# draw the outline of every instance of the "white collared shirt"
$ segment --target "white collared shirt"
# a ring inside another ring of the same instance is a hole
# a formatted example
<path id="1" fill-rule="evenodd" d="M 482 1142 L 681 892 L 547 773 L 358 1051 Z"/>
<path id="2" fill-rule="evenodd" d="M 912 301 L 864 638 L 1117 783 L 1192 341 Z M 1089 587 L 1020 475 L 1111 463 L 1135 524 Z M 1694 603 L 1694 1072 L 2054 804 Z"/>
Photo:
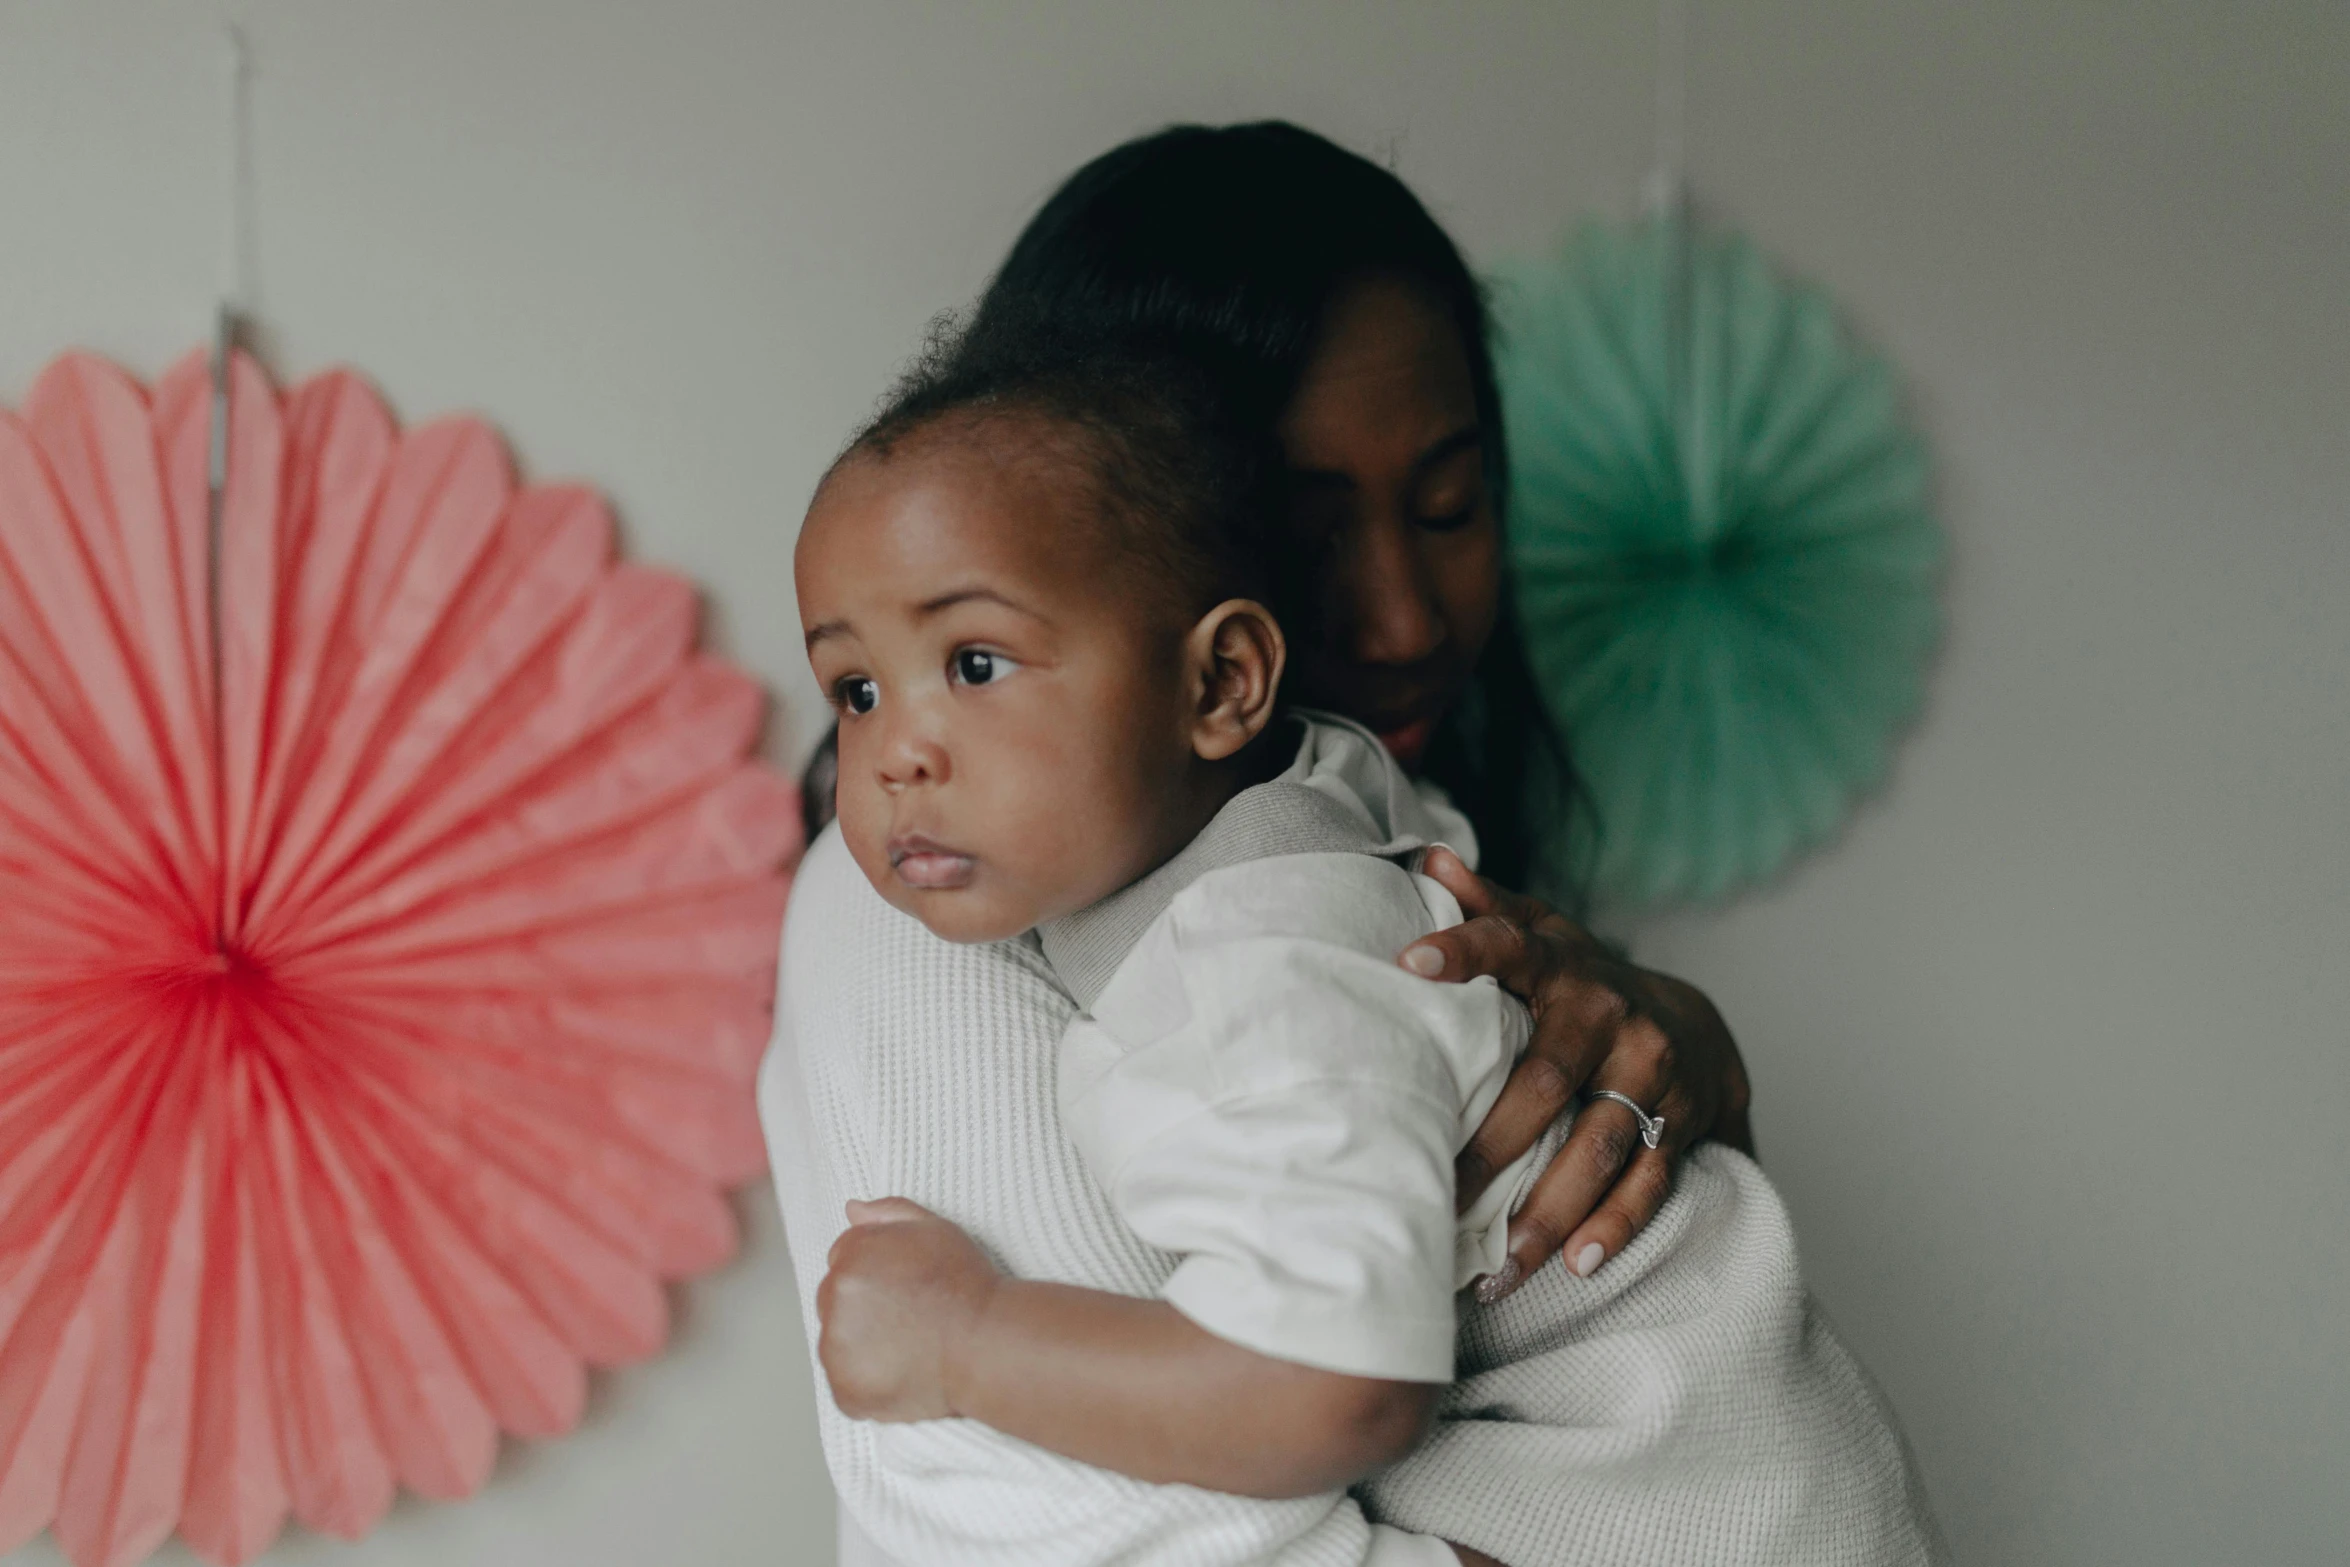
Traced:
<path id="1" fill-rule="evenodd" d="M 962 1225 L 1008 1272 L 1150 1298 L 1174 1271 L 1178 1259 L 1145 1243 L 1122 1223 L 1066 1136 L 1054 1092 L 1058 1045 L 1075 1008 L 1032 939 L 979 946 L 951 945 L 881 899 L 830 830 L 815 842 L 799 870 L 784 935 L 775 1035 L 761 1073 L 760 1098 L 812 1356 L 818 1327 L 813 1298 L 849 1197 L 905 1196 Z M 817 1375 L 819 1430 L 840 1503 L 840 1567 L 1088 1567 L 1111 1560 L 1133 1567 L 1456 1567 L 1457 1557 L 1438 1538 L 1371 1523 L 1345 1492 L 1270 1502 L 1134 1480 L 1054 1455 L 966 1419 L 884 1425 L 844 1418 Z"/>
<path id="2" fill-rule="evenodd" d="M 1359 1376 L 1444 1383 L 1453 1378 L 1456 1290 L 1502 1262 L 1509 1210 L 1550 1150 L 1542 1148 L 1498 1179 L 1468 1216 L 1454 1217 L 1453 1159 L 1496 1099 L 1531 1030 L 1525 1008 L 1489 979 L 1435 986 L 1396 965 L 1405 945 L 1462 919 L 1451 893 L 1404 863 L 1461 826 L 1432 812 L 1377 741 L 1356 725 L 1307 717 L 1295 762 L 1276 779 L 1237 796 L 1181 856 L 1123 893 L 1040 932 L 1045 954 L 1086 1010 L 1063 1037 L 1059 1081 L 1062 1122 L 1123 1221 L 1146 1242 L 1182 1258 L 1161 1294 L 1209 1332 L 1272 1357 Z"/>

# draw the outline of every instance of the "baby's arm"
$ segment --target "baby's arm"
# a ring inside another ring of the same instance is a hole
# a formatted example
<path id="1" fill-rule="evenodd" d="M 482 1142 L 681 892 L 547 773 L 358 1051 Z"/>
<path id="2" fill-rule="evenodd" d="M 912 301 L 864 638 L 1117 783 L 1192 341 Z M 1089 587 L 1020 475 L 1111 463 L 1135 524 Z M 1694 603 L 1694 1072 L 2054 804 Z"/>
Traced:
<path id="1" fill-rule="evenodd" d="M 837 1403 L 851 1417 L 901 1421 L 963 1416 L 1068 1457 L 1139 1478 L 1272 1499 L 1307 1496 L 1349 1485 L 1411 1452 L 1431 1420 L 1444 1385 L 1345 1375 L 1262 1355 L 1209 1333 L 1166 1302 L 1002 1276 L 961 1229 L 908 1201 L 851 1204 L 852 1227 L 835 1243 L 818 1297 L 823 1362 Z"/>
<path id="2" fill-rule="evenodd" d="M 1155 1302 L 1002 1278 L 966 1236 L 911 1203 L 859 1208 L 837 1246 L 819 1300 L 824 1365 L 843 1410 L 896 1421 L 963 1415 L 1050 1450 L 1132 1476 L 1270 1498 L 1310 1495 L 1351 1483 L 1411 1451 L 1453 1372 L 1455 1262 L 1452 1177 L 1469 1040 L 1489 1058 L 1500 1047 L 1499 994 L 1429 988 L 1394 967 L 1388 956 L 1432 919 L 1414 882 L 1396 867 L 1360 855 L 1297 856 L 1218 872 L 1183 893 L 1128 961 L 1132 988 L 1112 987 L 1062 1041 L 1061 1094 L 1067 1131 L 1136 1236 L 1183 1259 Z M 1174 997 L 1150 975 L 1171 973 L 1183 990 Z"/>
<path id="3" fill-rule="evenodd" d="M 1021 949 L 950 946 L 884 902 L 857 869 L 835 831 L 814 844 L 796 879 L 777 1005 L 778 1046 L 766 1080 L 770 1128 L 814 1352 L 819 1316 L 814 1300 L 848 1195 L 896 1191 L 969 1224 L 1007 1269 L 1040 1277 L 1102 1278 L 1094 1223 L 1065 1196 L 1086 1175 L 1050 1116 L 1054 1046 L 1073 1007 Z M 1434 1542 L 1371 1525 L 1343 1493 L 1274 1501 L 1155 1486 L 1051 1454 L 971 1421 L 881 1425 L 844 1418 L 828 1396 L 819 1400 L 819 1425 L 845 1515 L 888 1561 L 979 1567 L 1070 1567 L 1113 1560 L 1136 1567 L 1251 1562 L 1359 1567 L 1425 1567 L 1441 1558 Z"/>

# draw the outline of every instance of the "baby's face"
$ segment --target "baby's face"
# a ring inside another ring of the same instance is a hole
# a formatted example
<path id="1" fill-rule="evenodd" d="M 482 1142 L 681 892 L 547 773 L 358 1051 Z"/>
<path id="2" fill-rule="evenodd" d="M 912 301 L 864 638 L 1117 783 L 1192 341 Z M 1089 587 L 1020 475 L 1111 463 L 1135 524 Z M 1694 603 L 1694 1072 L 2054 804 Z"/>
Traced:
<path id="1" fill-rule="evenodd" d="M 990 451 L 985 433 L 915 434 L 885 457 L 856 456 L 829 478 L 806 519 L 794 557 L 798 599 L 814 674 L 839 715 L 838 821 L 857 864 L 888 900 L 951 941 L 994 941 L 1087 905 L 1148 871 L 1189 835 L 1194 766 L 1182 652 L 1188 621 L 1154 603 L 1091 514 L 1089 488 L 1075 464 L 1030 451 Z"/>

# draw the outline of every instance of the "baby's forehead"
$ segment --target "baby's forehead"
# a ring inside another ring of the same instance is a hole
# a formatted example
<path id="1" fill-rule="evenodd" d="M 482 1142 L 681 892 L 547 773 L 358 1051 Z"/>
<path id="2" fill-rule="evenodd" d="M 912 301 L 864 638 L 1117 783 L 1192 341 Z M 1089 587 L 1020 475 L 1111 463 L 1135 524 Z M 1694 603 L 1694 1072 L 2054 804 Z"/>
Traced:
<path id="1" fill-rule="evenodd" d="M 1060 549 L 1090 543 L 1110 552 L 1132 547 L 1138 523 L 1129 484 L 1119 484 L 1110 471 L 1117 457 L 1106 438 L 1074 422 L 1023 409 L 957 409 L 874 449 L 851 453 L 843 464 L 857 466 L 862 483 L 874 491 L 914 491 L 990 515 L 997 525 L 1025 537 L 1050 536 Z"/>
<path id="2" fill-rule="evenodd" d="M 1084 509 L 1099 509 L 1106 483 L 1106 467 L 1115 459 L 1105 438 L 1076 421 L 1029 405 L 982 405 L 948 410 L 864 453 L 884 467 L 915 475 L 926 469 L 1046 489 Z"/>
<path id="3" fill-rule="evenodd" d="M 1038 594 L 1100 596 L 1123 580 L 1134 552 L 1078 435 L 1059 441 L 1000 419 L 960 421 L 962 428 L 921 428 L 882 446 L 854 450 L 825 478 L 803 531 L 800 544 L 802 572 L 845 573 L 918 596 L 922 580 L 974 570 L 1029 583 Z"/>

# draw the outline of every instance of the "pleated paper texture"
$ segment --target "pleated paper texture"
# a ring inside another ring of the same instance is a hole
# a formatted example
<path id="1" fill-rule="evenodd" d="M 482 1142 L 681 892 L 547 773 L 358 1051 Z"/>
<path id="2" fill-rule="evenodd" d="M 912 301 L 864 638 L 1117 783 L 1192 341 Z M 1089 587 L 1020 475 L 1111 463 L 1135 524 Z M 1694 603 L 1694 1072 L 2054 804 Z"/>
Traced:
<path id="1" fill-rule="evenodd" d="M 1919 707 L 1938 627 L 1942 534 L 1933 514 L 1925 447 L 1904 415 L 1891 369 L 1846 332 L 1826 294 L 1785 278 L 1747 241 L 1669 222 L 1622 230 L 1589 226 L 1548 259 L 1502 279 L 1500 370 L 1511 464 L 1511 546 L 1528 654 L 1549 707 L 1567 734 L 1596 833 L 1578 879 L 1603 908 L 1621 910 L 1716 898 L 1771 877 L 1795 855 L 1827 839 L 1886 771 L 1896 740 Z"/>
<path id="2" fill-rule="evenodd" d="M 0 423 L 0 1552 L 48 1527 L 80 1567 L 137 1562 L 174 1531 L 212 1561 L 250 1561 L 292 1518 L 352 1538 L 381 1519 L 399 1487 L 445 1499 L 482 1485 L 502 1436 L 554 1437 L 580 1419 L 587 1371 L 654 1355 L 667 1332 L 664 1284 L 724 1262 L 737 1241 L 725 1192 L 763 1166 L 752 1095 L 797 824 L 794 791 L 749 759 L 764 703 L 747 676 L 696 651 L 696 595 L 680 579 L 615 561 L 610 515 L 589 489 L 518 486 L 493 431 L 462 417 L 404 432 L 356 375 L 327 373 L 281 397 L 251 361 L 235 359 L 219 592 L 221 711 L 215 716 L 207 509 L 208 365 L 193 354 L 148 391 L 101 359 L 65 356 Z"/>

